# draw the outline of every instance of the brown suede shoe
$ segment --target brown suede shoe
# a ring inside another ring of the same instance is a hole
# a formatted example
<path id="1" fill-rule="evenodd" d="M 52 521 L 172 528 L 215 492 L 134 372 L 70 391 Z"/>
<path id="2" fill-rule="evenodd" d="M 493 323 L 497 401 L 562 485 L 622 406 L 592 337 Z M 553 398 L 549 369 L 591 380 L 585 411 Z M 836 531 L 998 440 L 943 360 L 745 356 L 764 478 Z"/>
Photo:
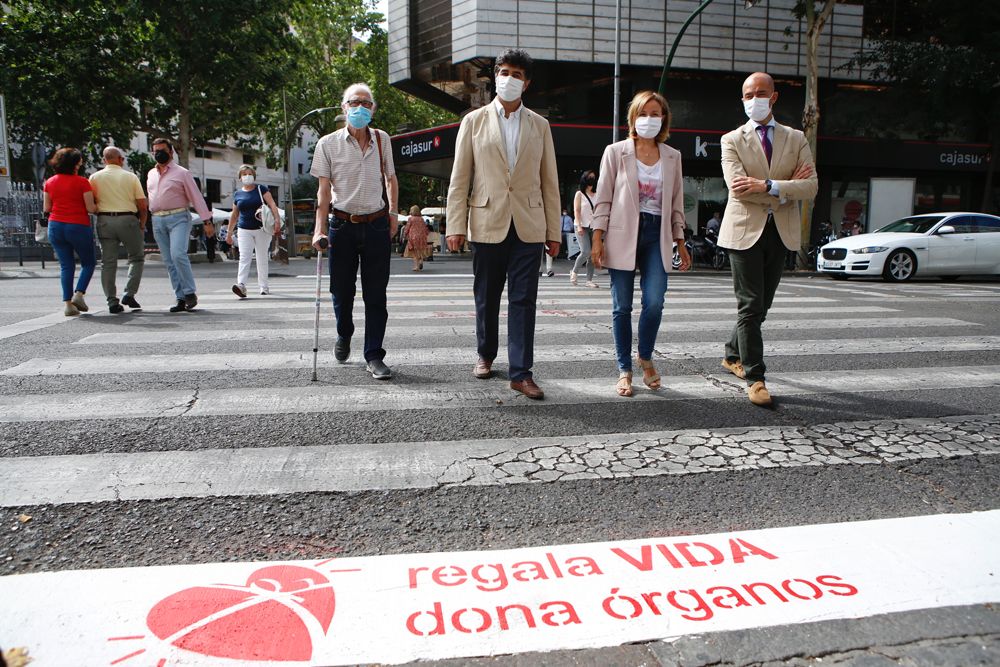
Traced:
<path id="1" fill-rule="evenodd" d="M 493 376 L 492 365 L 492 361 L 487 361 L 483 359 L 479 359 L 474 369 L 474 376 L 478 379 L 487 379 Z"/>
<path id="2" fill-rule="evenodd" d="M 772 399 L 763 381 L 758 381 L 747 387 L 747 393 L 750 400 L 754 405 L 765 407 L 770 407 L 772 404 Z"/>
<path id="3" fill-rule="evenodd" d="M 510 388 L 525 395 L 528 399 L 540 400 L 544 398 L 544 393 L 540 387 L 536 384 L 532 378 L 528 378 L 520 381 L 510 381 Z"/>
<path id="4" fill-rule="evenodd" d="M 722 359 L 721 366 L 740 379 L 745 379 L 745 371 L 740 360 L 732 361 L 732 362 L 725 358 Z"/>

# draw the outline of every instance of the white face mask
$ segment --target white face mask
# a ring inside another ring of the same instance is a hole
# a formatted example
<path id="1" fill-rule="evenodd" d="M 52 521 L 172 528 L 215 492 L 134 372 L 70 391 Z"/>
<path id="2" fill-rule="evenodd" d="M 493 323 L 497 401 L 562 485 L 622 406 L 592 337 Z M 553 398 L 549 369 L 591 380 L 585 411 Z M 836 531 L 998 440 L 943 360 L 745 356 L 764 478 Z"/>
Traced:
<path id="1" fill-rule="evenodd" d="M 243 185 L 250 185 L 254 183 L 255 177 L 251 174 L 241 175 L 240 180 Z"/>
<path id="2" fill-rule="evenodd" d="M 743 102 L 746 115 L 755 122 L 762 122 L 771 114 L 770 101 L 770 97 L 755 97 L 750 100 L 744 100 Z"/>
<path id="3" fill-rule="evenodd" d="M 645 139 L 652 139 L 656 137 L 662 126 L 662 117 L 655 117 L 641 116 L 636 118 L 635 123 L 635 131 L 638 136 Z"/>
<path id="4" fill-rule="evenodd" d="M 517 100 L 521 97 L 524 85 L 522 80 L 509 76 L 496 76 L 496 91 L 498 96 L 505 102 L 513 102 Z"/>

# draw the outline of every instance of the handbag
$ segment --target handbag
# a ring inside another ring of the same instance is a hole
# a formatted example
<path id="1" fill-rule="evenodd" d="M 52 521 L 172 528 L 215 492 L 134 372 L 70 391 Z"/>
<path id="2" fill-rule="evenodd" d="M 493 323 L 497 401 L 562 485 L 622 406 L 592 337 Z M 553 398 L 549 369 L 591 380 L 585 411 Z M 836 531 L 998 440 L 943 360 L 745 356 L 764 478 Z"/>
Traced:
<path id="1" fill-rule="evenodd" d="M 48 220 L 44 218 L 38 218 L 35 222 L 34 238 L 37 243 L 44 244 L 50 243 L 49 239 L 47 226 L 48 224 Z"/>
<path id="2" fill-rule="evenodd" d="M 277 223 L 271 210 L 264 200 L 264 194 L 262 186 L 258 185 L 258 192 L 260 196 L 262 204 L 257 211 L 255 217 L 261 221 L 263 229 L 270 235 L 274 234 L 276 224 L 281 225 Z"/>

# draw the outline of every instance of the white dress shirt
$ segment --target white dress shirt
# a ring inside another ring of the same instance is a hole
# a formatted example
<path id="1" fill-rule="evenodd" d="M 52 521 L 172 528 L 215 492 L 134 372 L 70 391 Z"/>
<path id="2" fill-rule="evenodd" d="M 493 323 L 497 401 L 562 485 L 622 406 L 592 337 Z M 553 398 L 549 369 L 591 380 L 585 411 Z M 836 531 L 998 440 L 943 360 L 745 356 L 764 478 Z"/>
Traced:
<path id="1" fill-rule="evenodd" d="M 523 107 L 523 102 L 516 110 L 505 117 L 506 112 L 501 103 L 499 98 L 495 97 L 494 102 L 498 115 L 501 132 L 501 136 L 504 142 L 509 170 L 513 172 L 517 159 L 517 153 L 520 131 L 520 113 Z"/>

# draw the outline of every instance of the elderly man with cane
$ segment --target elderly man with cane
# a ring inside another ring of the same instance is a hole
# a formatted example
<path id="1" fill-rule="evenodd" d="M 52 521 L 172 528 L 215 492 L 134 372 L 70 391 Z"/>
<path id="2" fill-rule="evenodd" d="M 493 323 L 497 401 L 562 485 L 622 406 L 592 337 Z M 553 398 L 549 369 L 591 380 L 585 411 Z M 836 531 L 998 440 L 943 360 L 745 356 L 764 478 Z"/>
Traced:
<path id="1" fill-rule="evenodd" d="M 390 266 L 391 240 L 396 234 L 398 223 L 396 216 L 398 187 L 388 133 L 369 127 L 376 105 L 371 90 L 366 84 L 356 83 L 345 89 L 342 100 L 342 108 L 347 118 L 347 126 L 321 138 L 316 146 L 310 173 L 319 180 L 313 247 L 320 251 L 322 241 L 329 240 L 331 290 L 338 335 L 334 350 L 336 359 L 343 363 L 349 358 L 351 338 L 354 332 L 353 309 L 359 264 L 365 308 L 364 356 L 367 369 L 375 379 L 386 380 L 392 378 L 392 370 L 383 362 L 386 355 L 383 344 L 387 318 L 387 290 Z M 337 193 L 336 206 L 332 208 L 333 221 L 328 223 L 333 190 Z"/>

